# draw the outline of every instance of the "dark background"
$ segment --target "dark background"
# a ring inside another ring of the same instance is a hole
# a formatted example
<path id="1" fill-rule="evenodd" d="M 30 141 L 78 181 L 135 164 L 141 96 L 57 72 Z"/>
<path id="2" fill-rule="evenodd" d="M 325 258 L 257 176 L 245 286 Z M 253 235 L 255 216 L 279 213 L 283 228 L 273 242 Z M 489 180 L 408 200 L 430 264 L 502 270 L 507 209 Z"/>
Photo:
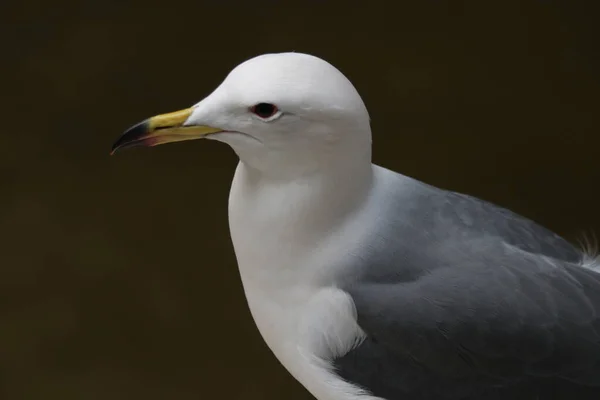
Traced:
<path id="1" fill-rule="evenodd" d="M 110 144 L 128 126 L 154 114 L 185 108 L 209 94 L 235 65 L 257 54 L 292 50 L 315 54 L 333 63 L 354 82 L 371 112 L 375 162 L 432 184 L 482 197 L 525 214 L 575 241 L 600 229 L 598 146 L 600 76 L 599 15 L 593 2 L 542 1 L 514 2 L 411 1 L 379 3 L 321 2 L 168 0 L 164 2 L 111 0 L 2 2 L 1 8 L 3 125 L 0 146 L 0 399 L 309 399 L 309 395 L 280 366 L 262 342 L 247 310 L 228 233 L 226 200 L 236 158 L 226 145 L 206 140 L 124 152 L 110 158 Z"/>

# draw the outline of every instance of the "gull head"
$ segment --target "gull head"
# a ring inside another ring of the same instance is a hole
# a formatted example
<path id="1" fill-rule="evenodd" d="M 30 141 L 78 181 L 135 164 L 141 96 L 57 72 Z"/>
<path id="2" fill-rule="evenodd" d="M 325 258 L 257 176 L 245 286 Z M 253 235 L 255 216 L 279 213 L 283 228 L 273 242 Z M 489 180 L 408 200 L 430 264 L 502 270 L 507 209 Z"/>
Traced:
<path id="1" fill-rule="evenodd" d="M 122 135 L 113 146 L 113 151 L 134 146 L 153 146 L 159 144 L 203 138 L 217 140 L 229 144 L 243 163 L 262 173 L 270 175 L 293 175 L 314 173 L 339 163 L 356 162 L 361 159 L 370 164 L 371 138 L 368 112 L 359 94 L 350 81 L 337 69 L 327 62 L 317 57 L 300 53 L 279 53 L 262 55 L 246 61 L 234 68 L 214 91 L 201 101 L 189 108 L 153 117 L 133 126 Z"/>

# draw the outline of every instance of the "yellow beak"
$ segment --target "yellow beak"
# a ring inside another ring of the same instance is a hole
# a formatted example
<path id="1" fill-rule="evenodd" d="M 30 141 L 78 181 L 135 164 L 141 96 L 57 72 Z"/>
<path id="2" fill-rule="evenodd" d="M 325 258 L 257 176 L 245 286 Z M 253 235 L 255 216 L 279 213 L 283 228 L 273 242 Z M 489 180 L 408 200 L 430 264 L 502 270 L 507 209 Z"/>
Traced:
<path id="1" fill-rule="evenodd" d="M 126 148 L 138 146 L 154 146 L 166 143 L 197 139 L 213 133 L 221 132 L 221 129 L 208 126 L 196 125 L 183 125 L 192 113 L 193 108 L 186 109 L 166 114 L 155 116 L 139 123 L 126 130 L 112 146 L 111 154 Z"/>

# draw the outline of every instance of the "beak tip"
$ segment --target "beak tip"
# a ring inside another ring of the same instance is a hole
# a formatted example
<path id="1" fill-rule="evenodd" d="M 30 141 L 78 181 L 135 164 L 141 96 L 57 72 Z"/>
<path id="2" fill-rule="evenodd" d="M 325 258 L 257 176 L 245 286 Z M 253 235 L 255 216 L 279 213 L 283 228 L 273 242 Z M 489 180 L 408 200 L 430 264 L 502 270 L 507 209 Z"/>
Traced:
<path id="1" fill-rule="evenodd" d="M 146 120 L 131 127 L 124 132 L 114 143 L 111 148 L 110 155 L 114 155 L 118 151 L 128 147 L 132 147 L 141 143 L 142 143 L 148 134 L 150 129 L 150 126 L 148 120 Z"/>

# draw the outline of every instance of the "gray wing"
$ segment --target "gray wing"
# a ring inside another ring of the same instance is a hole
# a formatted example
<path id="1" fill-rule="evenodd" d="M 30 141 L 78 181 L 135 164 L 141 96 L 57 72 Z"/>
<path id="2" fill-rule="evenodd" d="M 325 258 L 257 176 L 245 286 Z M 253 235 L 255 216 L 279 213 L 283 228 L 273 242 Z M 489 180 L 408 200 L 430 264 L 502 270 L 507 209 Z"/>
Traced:
<path id="1" fill-rule="evenodd" d="M 334 366 L 341 376 L 389 400 L 430 399 L 585 399 L 600 398 L 600 273 L 578 266 L 582 254 L 562 238 L 529 220 L 495 206 L 467 196 L 443 191 L 425 191 L 413 202 L 408 202 L 409 213 L 403 213 L 397 222 L 391 221 L 397 235 L 385 234 L 399 242 L 411 237 L 409 245 L 398 245 L 393 252 L 376 253 L 376 245 L 361 259 L 370 266 L 360 279 L 347 283 L 345 289 L 355 301 L 358 322 L 368 337 L 359 347 L 334 361 Z"/>
<path id="2" fill-rule="evenodd" d="M 454 226 L 458 229 L 479 235 L 479 238 L 494 239 L 503 243 L 539 256 L 545 256 L 574 263 L 581 262 L 582 255 L 581 251 L 557 234 L 529 219 L 523 217 L 511 211 L 474 197 L 458 193 L 441 191 L 440 196 L 443 205 L 440 209 L 440 218 L 438 222 Z"/>

